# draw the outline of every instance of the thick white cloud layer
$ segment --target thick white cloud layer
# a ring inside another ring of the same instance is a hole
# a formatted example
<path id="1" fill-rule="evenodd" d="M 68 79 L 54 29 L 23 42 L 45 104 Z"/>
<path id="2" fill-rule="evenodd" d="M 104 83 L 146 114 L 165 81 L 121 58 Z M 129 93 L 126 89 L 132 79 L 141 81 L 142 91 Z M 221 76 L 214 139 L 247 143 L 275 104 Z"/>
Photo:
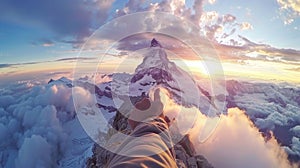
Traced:
<path id="1" fill-rule="evenodd" d="M 247 168 L 260 167 L 270 167 L 279 168 L 283 167 L 287 168 L 292 167 L 297 167 L 297 165 L 293 165 L 289 162 L 287 154 L 283 147 L 282 148 L 273 135 L 268 141 L 264 138 L 257 128 L 244 112 L 237 108 L 230 108 L 227 115 L 221 115 L 219 120 L 215 118 L 209 118 L 202 114 L 195 108 L 186 108 L 175 104 L 170 101 L 167 96 L 161 96 L 164 98 L 165 110 L 167 116 L 172 119 L 175 118 L 175 122 L 181 133 L 189 133 L 198 154 L 203 154 L 214 167 L 230 168 L 241 167 Z M 297 152 L 300 142 L 299 138 L 295 137 L 291 140 L 293 141 L 292 150 Z M 211 135 L 203 142 L 203 137 L 199 137 L 206 131 L 211 131 L 206 135 Z M 284 122 L 278 117 L 273 117 L 272 121 Z M 205 124 L 208 123 L 213 123 L 218 122 L 217 128 L 209 128 L 210 126 L 214 127 L 215 125 Z M 294 127 L 293 131 L 297 132 L 299 127 Z"/>
<path id="2" fill-rule="evenodd" d="M 44 138 L 38 135 L 34 135 L 29 138 L 25 138 L 25 139 L 18 153 L 18 157 L 16 160 L 16 167 L 42 167 L 46 166 L 50 167 L 55 165 L 52 164 L 54 163 L 52 155 L 55 153 L 52 153 L 51 146 Z"/>
<path id="3" fill-rule="evenodd" d="M 1 90 L 0 95 L 0 147 L 5 147 L 0 153 L 1 157 L 0 162 L 0 167 L 56 167 L 59 160 L 64 154 L 68 140 L 68 130 L 64 130 L 63 124 L 74 119 L 75 115 L 72 93 L 72 89 L 62 83 L 49 84 L 44 86 L 40 85 L 34 86 L 28 82 L 22 82 L 17 84 L 11 85 Z M 85 104 L 91 96 L 81 88 L 76 88 L 75 91 L 77 96 L 82 98 Z"/>
<path id="4" fill-rule="evenodd" d="M 89 92 L 81 87 L 75 87 L 73 90 L 63 83 L 57 82 L 43 86 L 39 85 L 35 86 L 33 82 L 20 82 L 17 84 L 8 86 L 0 91 L 0 147 L 5 147 L 5 150 L 0 151 L 0 163 L 1 167 L 55 167 L 59 161 L 64 155 L 65 150 L 74 144 L 68 144 L 69 132 L 65 129 L 64 124 L 72 120 L 75 115 L 73 101 L 73 97 L 77 98 L 78 108 L 91 105 L 93 97 Z M 167 102 L 165 109 L 171 119 L 176 118 L 179 130 L 183 133 L 190 132 L 198 153 L 203 155 L 216 167 L 293 167 L 289 164 L 285 150 L 288 154 L 300 156 L 300 129 L 299 125 L 294 126 L 289 130 L 292 134 L 291 144 L 289 146 L 281 147 L 273 135 L 267 142 L 263 137 L 256 126 L 264 128 L 272 129 L 276 126 L 285 126 L 291 121 L 297 123 L 299 118 L 296 106 L 292 106 L 293 103 L 286 105 L 286 109 L 284 113 L 276 111 L 274 104 L 268 104 L 267 99 L 259 95 L 254 94 L 252 89 L 249 85 L 243 84 L 246 85 L 248 97 L 244 94 L 240 94 L 236 97 L 240 104 L 248 102 L 252 99 L 252 104 L 241 104 L 252 112 L 247 114 L 262 114 L 267 117 L 257 119 L 255 125 L 253 123 L 244 112 L 238 109 L 230 109 L 227 115 L 222 115 L 218 126 L 215 130 L 212 128 L 208 129 L 209 125 L 204 125 L 208 121 L 212 121 L 211 123 L 218 121 L 209 119 L 195 108 L 185 108 L 174 103 L 166 97 L 163 101 Z M 213 131 L 212 135 L 203 143 L 199 143 L 199 135 L 202 135 L 205 130 Z M 68 128 L 72 129 L 77 128 L 72 123 Z M 287 100 L 287 98 L 277 93 L 283 100 Z M 276 93 L 266 90 L 271 94 Z"/>
<path id="5" fill-rule="evenodd" d="M 245 114 L 244 112 L 236 108 L 228 110 L 228 115 L 222 115 L 218 126 L 209 139 L 203 143 L 197 142 L 197 133 L 193 132 L 194 143 L 196 144 L 197 152 L 204 155 L 215 167 L 231 168 L 232 167 L 243 167 L 247 168 L 258 167 L 287 167 L 294 167 L 289 162 L 286 154 L 283 148 L 282 149 L 276 140 L 272 135 L 272 138 L 266 142 L 257 128 L 253 124 Z M 204 122 L 203 118 L 196 122 Z"/>

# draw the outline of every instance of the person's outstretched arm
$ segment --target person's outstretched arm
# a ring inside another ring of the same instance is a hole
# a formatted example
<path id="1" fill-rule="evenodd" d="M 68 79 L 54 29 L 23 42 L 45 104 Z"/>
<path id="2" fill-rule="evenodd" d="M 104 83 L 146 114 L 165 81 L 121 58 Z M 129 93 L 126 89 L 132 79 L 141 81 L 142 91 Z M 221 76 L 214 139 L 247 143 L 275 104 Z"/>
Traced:
<path id="1" fill-rule="evenodd" d="M 110 167 L 166 167 L 177 167 L 176 164 L 172 141 L 171 137 L 169 132 L 168 125 L 163 114 L 163 105 L 160 100 L 159 89 L 154 91 L 154 97 L 153 101 L 147 98 L 142 99 L 141 101 L 136 103 L 136 109 L 132 111 L 128 121 L 133 130 L 133 131 L 124 141 L 116 152 L 116 154 L 106 167 Z"/>

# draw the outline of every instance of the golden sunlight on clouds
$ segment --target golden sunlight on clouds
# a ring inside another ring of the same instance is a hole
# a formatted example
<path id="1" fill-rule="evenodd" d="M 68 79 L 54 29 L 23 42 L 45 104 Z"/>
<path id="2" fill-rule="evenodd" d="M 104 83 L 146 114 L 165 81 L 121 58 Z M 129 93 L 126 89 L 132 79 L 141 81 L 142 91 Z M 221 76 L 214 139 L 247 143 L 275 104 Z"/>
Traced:
<path id="1" fill-rule="evenodd" d="M 288 25 L 294 22 L 294 19 L 300 16 L 300 1 L 298 0 L 277 0 L 277 1 L 280 6 L 280 11 L 282 16 L 284 20 L 284 24 L 287 25 Z"/>
<path id="2" fill-rule="evenodd" d="M 240 29 L 242 30 L 246 30 L 253 29 L 253 27 L 250 23 L 246 22 L 244 22 L 240 24 Z"/>
<path id="3" fill-rule="evenodd" d="M 181 12 L 180 11 L 176 11 L 176 10 L 180 10 L 180 7 L 181 9 L 184 5 L 185 7 L 185 0 L 173 0 L 172 2 L 171 0 L 170 8 L 171 6 L 171 10 L 174 14 L 175 13 Z"/>
<path id="4" fill-rule="evenodd" d="M 271 62 L 256 60 L 242 60 L 244 61 L 236 62 L 223 62 L 222 64 L 224 71 L 226 77 L 234 77 L 252 79 L 269 80 L 275 82 L 285 82 L 300 83 L 300 73 L 296 71 L 290 70 L 293 66 L 289 64 L 287 64 L 276 62 Z"/>
<path id="5" fill-rule="evenodd" d="M 200 20 L 201 22 L 205 22 L 209 23 L 217 20 L 219 16 L 217 12 L 215 11 L 209 11 L 211 12 L 206 12 L 202 14 Z"/>
<path id="6" fill-rule="evenodd" d="M 73 68 L 75 64 L 70 62 L 43 62 L 41 63 L 28 64 L 18 65 L 12 65 L 11 67 L 3 68 L 1 70 L 0 75 L 6 76 L 10 76 L 23 74 L 34 73 L 46 72 L 47 71 L 49 72 L 57 70 L 64 70 L 69 69 L 67 70 L 73 69 Z"/>
<path id="7" fill-rule="evenodd" d="M 107 60 L 102 61 L 104 62 L 100 62 L 94 67 L 98 67 L 97 70 L 97 71 L 101 73 L 102 72 L 111 72 L 109 73 L 116 72 L 122 72 L 133 73 L 135 69 L 142 61 L 142 59 L 140 58 L 131 58 L 127 56 L 123 56 L 125 57 L 115 58 L 114 58 Z"/>
<path id="8" fill-rule="evenodd" d="M 210 75 L 208 71 L 205 67 L 205 63 L 204 65 L 203 61 L 187 60 L 175 60 L 173 61 L 177 64 L 176 65 L 180 66 L 180 68 L 181 68 L 187 72 L 189 72 L 191 74 L 195 75 L 199 75 L 198 73 L 207 77 Z"/>
<path id="9" fill-rule="evenodd" d="M 169 97 L 168 92 L 164 92 L 161 96 L 163 99 L 165 116 L 175 119 L 171 125 L 170 130 L 179 130 L 179 132 L 183 134 L 187 133 L 189 134 L 198 154 L 205 156 L 211 164 L 215 167 L 229 168 L 236 167 L 252 168 L 255 167 L 273 167 L 296 168 L 296 165 L 293 165 L 288 161 L 286 152 L 284 150 L 273 136 L 266 142 L 262 135 L 245 113 L 245 112 L 237 108 L 232 108 L 228 110 L 227 115 L 222 114 L 218 117 L 210 118 L 201 113 L 198 109 L 194 107 L 190 108 L 184 107 L 174 103 Z M 202 134 L 205 134 L 205 141 L 202 141 Z"/>
<path id="10" fill-rule="evenodd" d="M 299 65 L 295 64 L 290 64 L 277 61 L 270 61 L 256 60 L 262 51 L 260 53 L 256 52 L 248 53 L 249 60 L 239 60 L 226 58 L 222 58 L 221 62 L 213 59 L 208 60 L 192 59 L 185 59 L 175 55 L 176 54 L 168 53 L 172 57 L 169 59 L 184 70 L 197 78 L 208 78 L 225 75 L 225 78 L 229 79 L 233 78 L 234 79 L 259 80 L 277 82 L 285 82 L 300 83 Z M 84 60 L 78 60 L 77 64 L 75 60 L 45 62 L 30 64 L 13 65 L 5 68 L 1 68 L 0 77 L 6 78 L 16 76 L 28 76 L 28 74 L 46 74 L 50 72 L 65 71 L 71 73 L 75 72 L 76 76 L 94 73 L 105 73 L 122 72 L 133 73 L 136 67 L 143 61 L 143 57 L 132 56 L 112 57 L 108 57 L 104 59 Z M 274 60 L 277 57 L 273 57 Z"/>
<path id="11" fill-rule="evenodd" d="M 289 8 L 295 11 L 295 12 L 299 12 L 300 14 L 300 1 L 298 0 L 277 0 L 277 1 L 281 6 L 281 8 L 287 9 Z"/>
<path id="12" fill-rule="evenodd" d="M 217 127 L 210 137 L 203 143 L 199 143 L 198 139 L 200 127 L 196 126 L 191 132 L 191 136 L 196 147 L 197 152 L 205 156 L 213 166 L 225 168 L 238 167 L 250 168 L 255 167 L 286 167 L 284 168 L 296 167 L 296 165 L 291 165 L 288 160 L 285 151 L 281 148 L 276 139 L 272 135 L 272 138 L 266 142 L 258 130 L 249 119 L 244 112 L 236 108 L 228 110 L 228 115 L 221 115 L 221 117 Z M 199 116 L 196 123 L 203 123 L 206 116 Z"/>
<path id="13" fill-rule="evenodd" d="M 0 77 L 2 84 L 6 83 L 7 82 L 11 82 L 27 80 L 36 80 L 40 82 L 45 81 L 43 82 L 47 82 L 52 78 L 59 78 L 63 76 L 72 79 L 73 77 L 73 70 L 74 64 L 69 63 L 55 62 L 49 62 L 47 63 L 41 63 L 29 65 L 16 66 L 4 68 L 1 69 L 0 73 Z"/>
<path id="14" fill-rule="evenodd" d="M 285 82 L 300 83 L 300 74 L 297 70 L 299 67 L 296 65 L 287 64 L 278 62 L 272 62 L 257 60 L 251 60 L 229 61 L 225 61 L 225 60 L 221 62 L 222 68 L 213 68 L 219 65 L 211 61 L 207 61 L 183 60 L 185 61 L 179 60 L 172 60 L 184 70 L 188 72 L 196 77 L 204 78 L 208 78 L 213 77 L 217 75 L 223 75 L 224 73 L 225 78 L 229 79 L 234 78 L 238 79 L 255 80 L 267 81 L 278 82 Z M 208 66 L 210 68 L 208 71 Z"/>
<path id="15" fill-rule="evenodd" d="M 215 0 L 208 0 L 208 2 L 211 4 L 213 4 L 217 1 Z"/>

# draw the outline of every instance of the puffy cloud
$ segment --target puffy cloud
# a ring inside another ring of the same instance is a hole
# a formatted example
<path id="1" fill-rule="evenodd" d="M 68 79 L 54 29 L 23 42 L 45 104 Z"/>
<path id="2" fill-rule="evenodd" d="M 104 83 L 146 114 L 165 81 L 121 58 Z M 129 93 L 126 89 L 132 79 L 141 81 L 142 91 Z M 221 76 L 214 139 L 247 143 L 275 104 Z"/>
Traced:
<path id="1" fill-rule="evenodd" d="M 298 125 L 294 127 L 290 130 L 295 133 L 296 136 L 300 138 L 300 125 Z"/>
<path id="2" fill-rule="evenodd" d="M 218 25 L 213 25 L 211 26 L 207 26 L 205 27 L 206 31 L 206 36 L 210 39 L 214 39 L 216 35 L 216 34 L 221 33 L 222 33 L 222 32 L 224 28 L 222 26 Z"/>
<path id="3" fill-rule="evenodd" d="M 5 108 L 6 108 L 10 105 L 14 103 L 15 100 L 13 96 L 7 95 L 3 96 L 1 96 L 0 99 L 0 107 Z"/>
<path id="4" fill-rule="evenodd" d="M 64 128 L 64 124 L 74 121 L 75 111 L 73 101 L 72 89 L 67 85 L 62 82 L 53 82 L 44 86 L 34 82 L 23 81 L 16 84 L 8 85 L 0 91 L 0 146 L 5 146 L 6 148 L 0 151 L 1 158 L 0 165 L 3 167 L 56 167 L 59 160 L 65 154 L 68 145 L 65 143 L 70 141 L 68 135 L 70 130 Z M 77 86 L 74 90 L 74 94 L 82 99 L 80 101 L 83 103 L 87 102 L 92 96 L 85 90 Z M 80 129 L 79 127 L 75 129 Z"/>
<path id="5" fill-rule="evenodd" d="M 251 24 L 241 23 L 237 23 L 236 17 L 230 14 L 220 15 L 215 11 L 203 11 L 203 5 L 206 3 L 212 3 L 215 1 L 195 0 L 192 7 L 188 7 L 183 0 L 165 0 L 154 3 L 147 1 L 129 0 L 125 5 L 116 10 L 114 24 L 108 29 L 103 28 L 96 33 L 85 45 L 85 50 L 104 50 L 111 46 L 109 45 L 124 38 L 121 34 L 132 35 L 132 33 L 145 32 L 157 32 L 159 31 L 167 34 L 171 32 L 179 34 L 190 34 L 191 30 L 184 27 L 186 25 L 181 22 L 176 23 L 174 19 L 164 17 L 158 18 L 153 17 L 151 13 L 146 14 L 144 13 L 140 13 L 141 16 L 133 15 L 125 21 L 125 20 L 120 19 L 120 16 L 146 11 L 153 12 L 164 12 L 174 14 L 179 19 L 185 20 L 184 22 L 190 21 L 204 33 L 212 41 L 216 42 L 226 38 L 236 33 L 236 30 L 240 28 L 247 29 L 251 28 Z M 142 39 L 138 45 L 129 46 L 132 44 L 127 42 L 126 47 L 132 49 L 145 45 Z M 199 32 L 195 32 L 194 35 L 200 35 Z M 121 29 L 123 33 L 119 33 Z M 99 35 L 99 37 L 95 36 Z"/>
<path id="6" fill-rule="evenodd" d="M 86 106 L 90 107 L 94 105 L 90 103 L 93 103 L 94 102 L 93 97 L 90 92 L 81 87 L 74 87 L 73 90 L 72 96 L 74 97 L 75 101 L 75 102 L 79 102 L 76 104 L 76 108 L 82 108 Z"/>
<path id="7" fill-rule="evenodd" d="M 216 167 L 223 167 L 225 168 L 236 167 L 296 167 L 296 165 L 291 165 L 288 160 L 285 152 L 280 146 L 273 136 L 267 143 L 259 131 L 248 118 L 243 111 L 236 109 L 229 109 L 228 115 L 222 115 L 218 126 L 209 138 L 205 142 L 201 143 L 198 140 L 200 132 L 203 128 L 199 127 L 196 129 L 191 131 L 194 142 L 198 153 L 202 154 Z M 205 122 L 206 118 L 199 118 L 195 123 L 201 123 Z"/>
<path id="8" fill-rule="evenodd" d="M 284 24 L 290 24 L 294 22 L 294 18 L 296 18 L 300 16 L 300 2 L 297 0 L 277 0 L 278 4 L 280 5 L 280 9 L 281 15 L 282 16 L 284 20 Z"/>
<path id="9" fill-rule="evenodd" d="M 204 115 L 197 109 L 184 107 L 176 104 L 166 96 L 166 93 L 161 95 L 164 105 L 164 112 L 173 122 L 170 127 L 171 133 L 173 129 L 179 130 L 182 134 L 186 133 L 190 134 L 193 143 L 198 154 L 203 154 L 214 167 L 222 167 L 226 168 L 237 167 L 250 167 L 248 168 L 257 167 L 298 167 L 289 162 L 285 148 L 282 148 L 273 135 L 268 139 L 264 138 L 259 130 L 248 117 L 244 112 L 237 108 L 228 109 L 227 114 L 221 114 L 220 118 L 211 118 Z M 298 151 L 299 138 L 293 137 L 293 145 L 291 151 Z M 278 120 L 278 117 L 273 117 L 274 120 Z"/>
<path id="10" fill-rule="evenodd" d="M 185 7 L 185 0 L 172 0 L 170 6 L 171 6 L 171 10 L 172 10 L 174 14 L 179 15 L 183 12 L 183 10 Z"/>
<path id="11" fill-rule="evenodd" d="M 209 11 L 211 12 L 206 12 L 201 15 L 201 19 L 199 19 L 203 22 L 211 22 L 216 21 L 219 17 L 218 13 L 215 11 Z"/>
<path id="12" fill-rule="evenodd" d="M 117 9 L 116 12 L 116 17 L 120 16 L 137 12 L 150 11 L 173 12 L 182 10 L 178 7 L 184 4 L 185 3 L 180 0 L 173 0 L 175 1 L 163 0 L 162 1 L 155 3 L 150 2 L 152 1 L 145 1 L 133 0 L 129 0 L 125 5 L 125 6 L 120 9 Z"/>
<path id="13" fill-rule="evenodd" d="M 208 2 L 211 4 L 213 4 L 217 1 L 215 0 L 208 0 Z"/>
<path id="14" fill-rule="evenodd" d="M 192 19 L 190 20 L 192 20 L 196 23 L 194 24 L 199 24 L 199 21 L 203 12 L 203 8 L 204 0 L 195 0 L 194 2 L 193 9 L 194 7 L 195 14 L 191 16 Z"/>
<path id="15" fill-rule="evenodd" d="M 240 29 L 242 30 L 246 30 L 253 29 L 252 25 L 251 24 L 247 22 L 244 22 L 240 24 Z"/>
<path id="16" fill-rule="evenodd" d="M 4 141 L 8 138 L 7 134 L 8 136 L 8 131 L 9 131 L 7 127 L 1 123 L 0 124 L 0 142 Z"/>
<path id="17" fill-rule="evenodd" d="M 268 116 L 266 119 L 267 122 L 269 120 L 275 123 L 272 123 L 280 126 L 288 125 L 287 124 L 288 120 L 287 117 L 275 111 L 273 112 L 269 115 Z"/>
<path id="18" fill-rule="evenodd" d="M 109 12 L 111 7 L 115 0 L 95 0 L 97 1 L 93 1 L 95 2 L 90 5 L 94 6 L 94 8 L 96 15 L 96 19 L 98 23 L 96 23 L 96 27 L 97 26 L 104 24 L 107 19 L 109 16 Z"/>
<path id="19" fill-rule="evenodd" d="M 230 14 L 227 14 L 223 16 L 224 23 L 233 23 L 236 19 L 236 17 Z"/>
<path id="20" fill-rule="evenodd" d="M 191 21 L 201 29 L 209 39 L 216 43 L 216 48 L 221 57 L 225 59 L 234 60 L 248 59 L 261 60 L 273 62 L 294 63 L 299 63 L 299 51 L 291 49 L 280 49 L 264 44 L 255 43 L 244 37 L 238 36 L 238 38 L 230 39 L 230 37 L 235 36 L 238 31 L 236 30 L 248 30 L 253 29 L 252 25 L 247 22 L 237 22 L 236 17 L 230 14 L 221 15 L 214 11 L 203 11 L 203 6 L 206 1 L 200 0 L 194 1 L 192 8 L 188 8 L 183 1 L 178 0 L 172 1 L 162 1 L 155 3 L 151 3 L 147 1 L 141 3 L 135 0 L 129 0 L 123 8 L 117 10 L 116 17 L 142 11 L 159 11 L 172 13 L 176 16 L 178 16 L 183 19 Z M 178 23 L 178 24 L 167 20 L 163 22 L 156 20 L 150 16 L 143 15 L 142 17 L 133 17 L 132 20 L 127 20 L 128 24 L 125 24 L 124 22 L 116 24 L 111 30 L 104 30 L 102 38 L 95 37 L 93 42 L 91 41 L 86 44 L 87 49 L 99 49 L 100 46 L 106 48 L 106 46 L 121 39 L 119 30 L 124 30 L 128 32 L 127 34 L 134 32 L 155 30 L 154 31 L 160 30 L 163 32 L 177 32 L 177 34 L 183 34 L 189 31 L 188 29 L 184 28 L 184 24 Z M 148 46 L 142 36 L 139 36 L 140 41 L 136 38 L 133 43 L 132 37 L 123 39 L 118 48 L 131 51 L 143 47 Z M 257 52 L 258 57 L 248 58 L 246 56 L 253 52 Z M 124 42 L 129 39 L 128 43 Z M 135 24 L 137 23 L 143 23 L 141 24 Z"/>
<path id="21" fill-rule="evenodd" d="M 221 114 L 220 119 L 216 118 L 210 118 L 202 114 L 198 109 L 183 107 L 176 104 L 166 96 L 168 92 L 163 92 L 161 95 L 164 105 L 165 114 L 172 120 L 174 117 L 173 124 L 170 128 L 172 130 L 173 128 L 177 129 L 182 133 L 187 133 L 191 135 L 192 141 L 196 148 L 198 154 L 204 155 L 214 167 L 225 167 L 223 168 L 239 167 L 298 167 L 289 162 L 287 154 L 285 151 L 286 148 L 282 148 L 273 135 L 267 139 L 262 134 L 245 113 L 245 112 L 237 108 L 228 109 L 227 114 Z M 274 122 L 279 122 L 279 124 L 286 124 L 285 122 L 286 117 L 280 117 L 278 113 L 271 115 L 270 119 Z M 293 144 L 290 150 L 297 152 L 299 147 L 299 138 L 294 137 L 292 140 Z M 252 91 L 250 87 L 248 91 Z"/>
<path id="22" fill-rule="evenodd" d="M 137 12 L 147 11 L 158 12 L 165 12 L 173 14 L 183 17 L 187 19 L 195 21 L 196 24 L 198 24 L 202 13 L 202 5 L 203 1 L 201 0 L 197 0 L 194 2 L 193 9 L 195 12 L 193 15 L 189 8 L 187 8 L 183 0 L 175 0 L 171 1 L 165 0 L 155 3 L 152 3 L 148 1 L 145 1 L 141 2 L 137 0 L 129 0 L 125 5 L 123 8 L 117 10 L 116 12 L 116 16 L 120 16 Z M 141 25 L 147 29 L 147 27 L 158 27 L 161 25 L 157 25 L 158 21 L 152 20 L 151 19 L 150 13 L 149 16 L 144 15 L 144 16 L 139 18 L 135 18 L 135 22 L 137 23 L 141 22 L 141 23 L 145 22 L 147 24 Z M 166 28 L 167 27 L 173 27 L 170 25 L 175 24 L 174 22 L 166 20 L 162 26 Z M 131 29 L 144 30 L 139 25 L 133 24 Z M 116 32 L 120 29 L 122 25 L 118 25 L 119 27 Z M 179 28 L 181 24 L 176 24 Z M 138 29 L 136 27 L 134 26 L 138 26 Z M 163 18 L 166 19 L 168 18 Z"/>
<path id="23" fill-rule="evenodd" d="M 25 139 L 20 149 L 18 154 L 18 158 L 16 160 L 16 167 L 49 167 L 54 166 L 55 160 L 52 160 L 52 155 L 54 155 L 51 150 L 51 145 L 42 137 L 38 135 L 33 135 L 33 136 L 29 138 L 25 138 Z"/>
<path id="24" fill-rule="evenodd" d="M 300 155 L 300 138 L 296 137 L 293 137 L 292 140 L 292 147 L 293 151 L 296 151 L 296 154 L 299 155 Z"/>
<path id="25" fill-rule="evenodd" d="M 33 45 L 40 45 L 45 47 L 49 47 L 54 46 L 54 42 L 52 40 L 46 39 L 41 39 L 37 42 L 32 42 Z"/>
<path id="26" fill-rule="evenodd" d="M 299 156 L 295 153 L 299 153 L 298 148 L 293 148 L 291 143 L 293 137 L 297 137 L 297 131 L 298 127 L 295 127 L 300 124 L 299 105 L 299 87 L 295 85 L 285 85 L 265 83 L 256 83 L 242 82 L 228 81 L 226 85 L 232 98 L 231 102 L 234 102 L 234 107 L 236 106 L 242 109 L 244 109 L 251 120 L 255 125 L 264 135 L 267 139 L 271 137 L 270 131 L 272 131 L 279 143 L 284 145 L 286 150 L 289 155 L 289 159 L 295 161 L 299 161 Z"/>

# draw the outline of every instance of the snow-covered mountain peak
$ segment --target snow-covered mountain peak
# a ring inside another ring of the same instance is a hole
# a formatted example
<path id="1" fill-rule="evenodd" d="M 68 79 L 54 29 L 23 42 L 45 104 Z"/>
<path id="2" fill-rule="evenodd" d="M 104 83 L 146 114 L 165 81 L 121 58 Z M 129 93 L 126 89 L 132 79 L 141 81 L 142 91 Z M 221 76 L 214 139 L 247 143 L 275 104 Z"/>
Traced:
<path id="1" fill-rule="evenodd" d="M 143 69 L 147 68 L 156 67 L 162 69 L 166 69 L 171 63 L 167 57 L 167 53 L 166 52 L 156 40 L 154 39 L 153 39 L 151 43 L 151 44 L 150 48 L 147 48 L 145 53 L 141 53 L 144 57 L 143 62 L 136 68 L 135 72 L 137 72 Z M 154 40 L 158 43 L 153 42 L 153 40 Z"/>
<path id="2" fill-rule="evenodd" d="M 73 88 L 72 80 L 69 79 L 65 77 L 61 77 L 61 78 L 56 80 L 50 79 L 48 82 L 48 84 L 53 85 L 59 84 L 63 84 L 71 88 L 72 86 Z"/>
<path id="3" fill-rule="evenodd" d="M 169 60 L 166 50 L 161 46 L 157 40 L 153 39 L 149 48 L 147 48 L 140 53 L 144 56 L 143 62 L 137 66 L 133 75 L 130 82 L 129 95 L 134 96 L 139 96 L 143 93 L 147 94 L 150 88 L 154 86 L 159 85 L 165 88 L 172 94 L 172 98 L 178 103 L 187 106 L 194 106 L 199 107 L 206 114 L 209 110 L 212 103 L 208 95 L 203 94 L 202 90 L 197 84 L 190 74 L 182 69 L 173 62 Z"/>

